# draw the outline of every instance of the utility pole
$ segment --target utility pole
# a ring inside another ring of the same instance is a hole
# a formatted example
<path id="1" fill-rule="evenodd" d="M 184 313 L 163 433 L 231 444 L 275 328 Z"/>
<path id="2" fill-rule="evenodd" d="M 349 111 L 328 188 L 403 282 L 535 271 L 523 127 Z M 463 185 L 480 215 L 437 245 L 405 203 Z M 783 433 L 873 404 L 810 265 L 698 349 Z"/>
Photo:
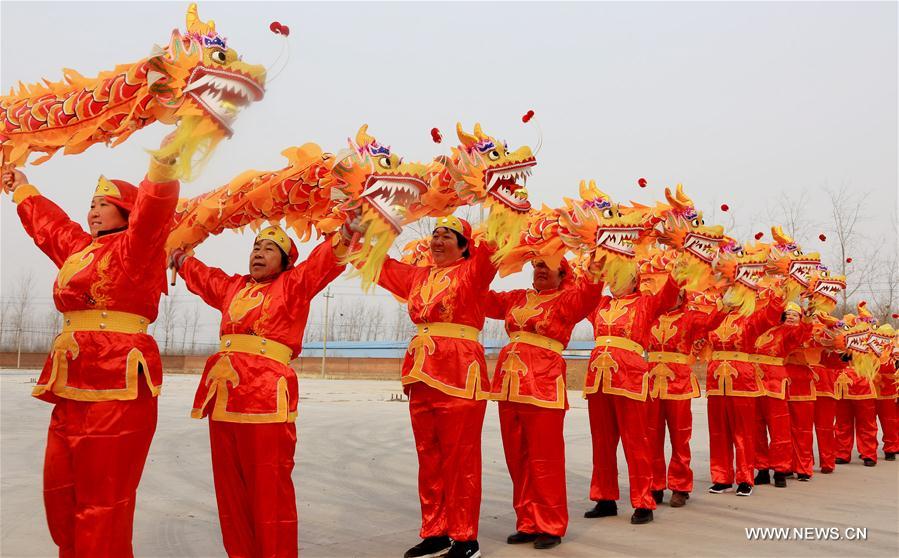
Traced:
<path id="1" fill-rule="evenodd" d="M 324 324 L 323 337 L 322 357 L 321 366 L 321 378 L 323 379 L 325 375 L 326 358 L 329 321 L 329 300 L 335 296 L 331 294 L 330 288 L 329 286 L 323 295 L 325 299 Z"/>

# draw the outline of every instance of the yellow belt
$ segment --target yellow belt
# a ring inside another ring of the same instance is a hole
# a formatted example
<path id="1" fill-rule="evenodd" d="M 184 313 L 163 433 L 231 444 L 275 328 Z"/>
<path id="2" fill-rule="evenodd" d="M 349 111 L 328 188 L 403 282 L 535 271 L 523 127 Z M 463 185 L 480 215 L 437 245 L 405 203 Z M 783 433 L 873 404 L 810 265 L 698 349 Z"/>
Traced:
<path id="1" fill-rule="evenodd" d="M 757 364 L 762 364 L 776 366 L 784 366 L 784 359 L 780 357 L 775 357 L 764 355 L 754 354 L 750 356 L 750 361 Z"/>
<path id="2" fill-rule="evenodd" d="M 132 334 L 145 333 L 150 320 L 145 317 L 135 314 L 125 312 L 105 310 L 83 310 L 63 313 L 63 332 L 86 331 L 101 331 Z"/>
<path id="3" fill-rule="evenodd" d="M 711 360 L 728 361 L 737 361 L 749 363 L 752 362 L 752 355 L 743 352 L 729 351 L 714 351 L 711 355 Z"/>
<path id="4" fill-rule="evenodd" d="M 522 331 L 517 331 L 510 334 L 510 338 L 511 342 L 524 343 L 541 348 L 548 349 L 556 353 L 561 354 L 564 348 L 562 343 L 554 339 L 530 332 Z"/>
<path id="5" fill-rule="evenodd" d="M 433 323 L 428 323 L 416 324 L 418 329 L 418 335 L 422 335 L 444 337 L 477 341 L 480 331 L 473 327 L 460 324 L 444 322 L 437 322 Z"/>
<path id="6" fill-rule="evenodd" d="M 674 363 L 688 365 L 692 364 L 693 359 L 690 355 L 674 352 L 649 352 L 647 360 L 651 363 Z"/>
<path id="7" fill-rule="evenodd" d="M 287 346 L 283 344 L 260 336 L 239 334 L 223 335 L 220 341 L 220 347 L 219 352 L 231 352 L 251 354 L 265 357 L 286 364 L 290 362 L 292 354 L 292 350 Z"/>
<path id="8" fill-rule="evenodd" d="M 597 348 L 602 347 L 612 347 L 630 351 L 642 355 L 645 353 L 644 348 L 639 344 L 627 338 L 612 336 L 600 336 L 595 338 L 595 345 Z"/>

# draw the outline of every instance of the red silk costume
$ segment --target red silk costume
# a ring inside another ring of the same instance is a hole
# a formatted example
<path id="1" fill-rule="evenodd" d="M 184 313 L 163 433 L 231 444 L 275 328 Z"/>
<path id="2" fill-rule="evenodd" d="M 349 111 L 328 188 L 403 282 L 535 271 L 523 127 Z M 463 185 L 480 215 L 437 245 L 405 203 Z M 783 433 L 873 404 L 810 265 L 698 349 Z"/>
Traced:
<path id="1" fill-rule="evenodd" d="M 838 357 L 827 351 L 813 339 L 806 339 L 803 347 L 795 350 L 785 358 L 785 366 L 789 380 L 787 387 L 787 397 L 790 414 L 793 453 L 791 470 L 799 474 L 813 475 L 814 462 L 813 449 L 813 438 L 817 437 L 819 465 L 824 472 L 833 471 L 835 464 L 834 448 L 835 444 L 834 426 L 835 414 L 834 369 L 843 366 Z"/>
<path id="2" fill-rule="evenodd" d="M 14 195 L 25 231 L 60 270 L 53 288 L 55 306 L 63 315 L 63 330 L 55 340 L 32 395 L 55 404 L 50 423 L 44 469 L 44 501 L 51 535 L 62 557 L 132 557 L 131 541 L 136 492 L 156 425 L 158 395 L 162 381 L 162 367 L 157 345 L 145 329 L 157 316 L 159 298 L 166 288 L 164 244 L 179 192 L 178 182 L 151 182 L 148 177 L 141 184 L 126 229 L 92 237 L 31 185 L 19 186 Z"/>
<path id="3" fill-rule="evenodd" d="M 589 318 L 594 328 L 596 346 L 592 352 L 585 380 L 584 395 L 587 399 L 593 449 L 593 468 L 589 498 L 594 501 L 619 499 L 617 456 L 618 440 L 622 442 L 628 467 L 631 503 L 634 508 L 655 509 L 656 505 L 652 495 L 652 457 L 647 431 L 648 364 L 644 355 L 648 341 L 650 325 L 665 311 L 675 303 L 678 292 L 678 285 L 666 274 L 665 281 L 654 295 L 637 292 L 621 297 L 602 296 Z"/>
<path id="4" fill-rule="evenodd" d="M 793 471 L 793 446 L 791 432 L 790 410 L 787 398 L 788 373 L 783 359 L 795 349 L 801 346 L 811 332 L 811 327 L 806 324 L 789 325 L 783 324 L 769 329 L 756 339 L 753 358 L 763 385 L 765 394 L 757 399 L 757 423 L 755 445 L 755 468 L 759 470 L 771 469 L 779 473 L 787 473 Z"/>
<path id="5" fill-rule="evenodd" d="M 186 258 L 179 270 L 189 290 L 222 313 L 220 350 L 208 359 L 196 393 L 191 417 L 198 418 L 208 416 L 215 488 L 224 545 L 229 557 L 297 557 L 297 512 L 291 473 L 293 469 L 296 440 L 295 422 L 299 397 L 297 375 L 288 363 L 300 353 L 311 299 L 344 270 L 334 252 L 333 239 L 329 238 L 318 245 L 304 262 L 279 274 L 269 281 L 258 282 L 249 275 L 229 275 L 220 269 L 208 267 L 195 258 Z"/>
<path id="6" fill-rule="evenodd" d="M 481 435 L 489 382 L 483 348 L 477 338 L 485 318 L 485 295 L 497 271 L 490 260 L 493 250 L 482 244 L 471 248 L 471 256 L 448 265 L 422 267 L 407 264 L 388 258 L 381 269 L 379 285 L 406 301 L 410 318 L 418 328 L 418 333 L 411 341 L 403 362 L 402 382 L 409 397 L 410 415 L 419 461 L 419 491 L 422 515 L 421 538 L 448 536 L 457 541 L 469 541 L 477 538 L 481 493 Z"/>
<path id="7" fill-rule="evenodd" d="M 871 381 L 857 373 L 850 364 L 839 371 L 835 384 L 835 392 L 837 396 L 835 429 L 836 449 L 836 457 L 850 462 L 854 438 L 861 459 L 877 460 L 876 395 Z"/>
<path id="8" fill-rule="evenodd" d="M 876 413 L 881 426 L 883 450 L 886 453 L 899 453 L 899 417 L 896 410 L 897 394 L 897 383 L 899 379 L 894 360 L 888 358 L 881 365 L 874 383 L 874 389 L 877 397 L 876 404 Z"/>
<path id="9" fill-rule="evenodd" d="M 710 461 L 711 477 L 714 484 L 753 483 L 753 470 L 755 458 L 756 399 L 764 394 L 764 386 L 756 373 L 749 351 L 753 350 L 754 343 L 760 333 L 770 328 L 780 320 L 783 304 L 776 300 L 769 300 L 748 316 L 728 315 L 717 329 L 709 334 L 709 342 L 713 352 L 707 369 L 706 392 L 708 399 L 708 420 L 710 439 Z"/>
<path id="10" fill-rule="evenodd" d="M 588 315 L 602 289 L 602 283 L 593 283 L 582 277 L 572 282 L 567 282 L 559 289 L 539 292 L 531 289 L 488 293 L 486 316 L 503 320 L 511 341 L 500 352 L 490 391 L 490 398 L 499 401 L 500 424 L 506 460 L 513 485 L 513 506 L 517 515 L 516 531 L 564 537 L 568 523 L 563 426 L 565 413 L 568 407 L 566 387 L 566 365 L 561 352 L 569 340 L 574 326 Z"/>
<path id="11" fill-rule="evenodd" d="M 693 359 L 691 355 L 694 341 L 703 338 L 720 324 L 727 314 L 712 306 L 687 303 L 660 316 L 651 328 L 648 343 L 650 370 L 649 393 L 650 397 L 648 429 L 653 458 L 652 491 L 667 489 L 688 493 L 693 490 L 693 472 L 690 466 L 691 458 L 692 417 L 691 400 L 701 396 L 698 380 L 692 370 Z M 664 444 L 666 423 L 671 445 L 671 458 L 666 467 Z"/>

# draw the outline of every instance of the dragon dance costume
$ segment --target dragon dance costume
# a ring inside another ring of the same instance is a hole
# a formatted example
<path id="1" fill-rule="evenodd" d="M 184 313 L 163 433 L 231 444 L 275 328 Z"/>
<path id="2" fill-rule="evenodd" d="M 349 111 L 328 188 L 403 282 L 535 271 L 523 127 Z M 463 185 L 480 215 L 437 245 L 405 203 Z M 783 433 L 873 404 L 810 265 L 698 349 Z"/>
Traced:
<path id="1" fill-rule="evenodd" d="M 229 556 L 297 556 L 297 515 L 294 487 L 291 479 L 297 438 L 295 422 L 299 397 L 297 375 L 288 363 L 299 354 L 312 298 L 341 273 L 345 266 L 338 262 L 335 247 L 338 236 L 326 239 L 314 249 L 306 261 L 296 266 L 297 250 L 292 241 L 280 227 L 272 226 L 260 232 L 256 240 L 271 240 L 284 252 L 288 261 L 287 269 L 269 280 L 257 281 L 248 275 L 229 275 L 220 269 L 207 267 L 194 257 L 185 259 L 179 270 L 189 290 L 222 313 L 220 350 L 208 359 L 195 396 L 192 418 L 208 417 L 214 481 L 224 546 Z"/>
<path id="2" fill-rule="evenodd" d="M 409 398 L 410 415 L 419 463 L 418 483 L 422 517 L 421 534 L 422 539 L 447 536 L 456 541 L 473 541 L 477 539 L 481 494 L 481 436 L 489 382 L 483 347 L 477 339 L 485 318 L 485 295 L 497 271 L 490 259 L 494 251 L 484 244 L 471 246 L 471 225 L 455 216 L 439 218 L 434 228 L 445 227 L 469 239 L 470 256 L 443 266 L 415 266 L 389 258 L 384 262 L 378 282 L 380 286 L 407 302 L 409 316 L 418 329 L 407 350 L 402 367 L 402 383 Z"/>
<path id="3" fill-rule="evenodd" d="M 872 333 L 871 349 L 877 352 L 880 359 L 880 366 L 874 381 L 874 389 L 877 397 L 876 404 L 876 414 L 881 426 L 882 438 L 882 449 L 887 459 L 894 458 L 895 454 L 899 452 L 899 419 L 896 408 L 897 394 L 897 382 L 899 378 L 896 367 L 896 359 L 897 353 L 895 347 L 896 333 L 890 325 L 884 324 Z"/>
<path id="4" fill-rule="evenodd" d="M 102 232 L 94 238 L 30 184 L 19 185 L 13 196 L 22 224 L 37 246 L 60 268 L 53 289 L 55 306 L 63 315 L 63 330 L 54 341 L 49 355 L 32 395 L 53 404 L 44 465 L 44 501 L 51 535 L 62 557 L 113 557 L 132 556 L 131 540 L 136 493 L 157 421 L 157 399 L 162 381 L 162 366 L 156 341 L 145 331 L 156 318 L 160 296 L 166 290 L 164 244 L 180 189 L 170 167 L 154 162 L 139 189 L 123 181 L 101 178 L 95 193 L 129 214 L 125 229 Z"/>
<path id="5" fill-rule="evenodd" d="M 490 390 L 490 398 L 499 402 L 499 417 L 506 461 L 513 485 L 513 506 L 517 515 L 516 530 L 521 533 L 550 535 L 563 538 L 567 530 L 568 518 L 563 429 L 564 418 L 568 407 L 566 387 L 566 365 L 561 353 L 569 340 L 574 326 L 589 314 L 602 290 L 602 284 L 590 280 L 584 275 L 572 280 L 570 267 L 563 259 L 562 268 L 567 276 L 559 288 L 550 290 L 523 289 L 504 292 L 489 291 L 486 317 L 503 320 L 511 342 L 503 348 L 499 355 Z"/>
<path id="6" fill-rule="evenodd" d="M 641 270 L 639 291 L 620 297 L 602 296 L 588 319 L 593 325 L 596 347 L 592 351 L 585 380 L 584 395 L 587 400 L 593 449 L 593 469 L 590 490 L 590 499 L 597 502 L 613 502 L 619 498 L 617 457 L 617 446 L 620 439 L 624 449 L 630 483 L 630 501 L 635 509 L 653 510 L 657 506 L 652 494 L 652 454 L 647 434 L 649 366 L 644 355 L 651 324 L 676 301 L 678 287 L 668 273 L 652 273 Z"/>
<path id="7" fill-rule="evenodd" d="M 695 341 L 706 337 L 709 331 L 714 330 L 727 315 L 714 305 L 697 301 L 697 297 L 692 297 L 685 302 L 660 316 L 650 329 L 647 348 L 650 371 L 649 393 L 650 397 L 648 428 L 653 458 L 652 491 L 668 490 L 688 494 L 693 491 L 693 472 L 690 466 L 691 458 L 690 442 L 692 434 L 692 419 L 691 400 L 701 396 L 699 383 L 692 369 L 693 359 L 691 355 Z M 666 424 L 671 443 L 671 461 L 666 464 L 664 446 Z"/>

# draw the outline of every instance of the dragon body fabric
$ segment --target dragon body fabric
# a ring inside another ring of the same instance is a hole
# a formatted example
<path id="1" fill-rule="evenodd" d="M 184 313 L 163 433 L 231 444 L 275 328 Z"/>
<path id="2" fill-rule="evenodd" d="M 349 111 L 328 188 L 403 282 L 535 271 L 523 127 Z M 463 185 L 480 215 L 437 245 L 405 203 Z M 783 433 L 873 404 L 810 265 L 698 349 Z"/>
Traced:
<path id="1" fill-rule="evenodd" d="M 208 154 L 221 139 L 231 134 L 231 125 L 242 108 L 262 98 L 264 93 L 265 71 L 264 67 L 245 63 L 217 32 L 213 21 L 204 22 L 199 19 L 196 4 L 191 4 L 187 12 L 185 33 L 175 29 L 166 48 L 156 46 L 150 56 L 131 64 L 120 65 L 89 79 L 70 69 L 65 69 L 63 81 L 24 85 L 0 98 L 0 144 L 2 148 L 2 163 L 20 166 L 28 162 L 32 154 L 44 154 L 32 163 L 41 164 L 60 150 L 65 154 L 77 154 L 98 143 L 114 146 L 123 142 L 134 132 L 157 121 L 168 124 L 179 123 L 177 134 L 159 155 L 164 156 L 177 152 L 181 153 L 181 177 L 191 177 L 191 165 Z"/>

